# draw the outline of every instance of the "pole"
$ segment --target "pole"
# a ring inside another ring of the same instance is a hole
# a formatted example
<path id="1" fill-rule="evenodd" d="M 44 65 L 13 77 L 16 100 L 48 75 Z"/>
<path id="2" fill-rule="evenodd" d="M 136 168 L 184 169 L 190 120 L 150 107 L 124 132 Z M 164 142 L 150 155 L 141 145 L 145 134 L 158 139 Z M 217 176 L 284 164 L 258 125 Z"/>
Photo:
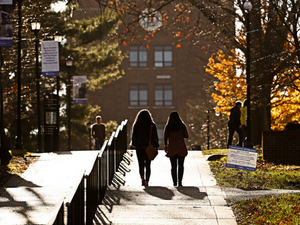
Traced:
<path id="1" fill-rule="evenodd" d="M 209 131 L 210 133 L 209 129 L 209 125 L 210 121 L 208 120 L 210 120 L 209 115 L 209 111 L 207 111 L 207 148 L 209 151 L 210 147 L 210 140 Z"/>
<path id="2" fill-rule="evenodd" d="M 252 134 L 251 127 L 252 120 L 251 117 L 251 97 L 250 93 L 251 93 L 250 74 L 250 9 L 246 14 L 246 21 L 247 39 L 246 60 L 246 67 L 247 85 L 247 98 L 248 102 L 247 109 L 247 139 L 246 146 L 249 148 L 253 148 Z"/>
<path id="3" fill-rule="evenodd" d="M 0 102 L 1 100 L 0 108 L 1 112 L 0 113 L 0 128 L 2 131 L 3 127 L 3 101 L 2 97 L 3 99 L 2 92 L 2 70 L 1 72 L 2 64 L 2 51 L 0 51 Z M 2 140 L 5 138 L 2 136 L 2 132 L 0 132 L 0 149 L 1 153 L 4 153 L 3 152 Z M 1 155 L 0 153 L 1 158 L 0 156 L 0 167 L 1 165 L 1 160 L 2 154 Z"/>
<path id="4" fill-rule="evenodd" d="M 90 151 L 92 147 L 91 146 L 91 128 L 89 128 L 89 149 Z"/>
<path id="5" fill-rule="evenodd" d="M 41 123 L 40 106 L 40 87 L 39 83 L 40 81 L 39 70 L 38 53 L 38 46 L 39 42 L 38 37 L 38 30 L 35 30 L 34 33 L 35 33 L 36 41 L 35 45 L 36 57 L 36 79 L 37 97 L 37 111 L 38 129 L 38 150 L 39 152 L 43 152 L 41 145 Z"/>
<path id="6" fill-rule="evenodd" d="M 60 78 L 58 75 L 56 78 L 57 86 L 56 84 L 57 88 L 57 104 L 56 119 L 56 123 L 57 135 L 56 133 L 57 140 L 56 138 L 57 146 L 56 144 L 57 148 L 57 151 L 60 151 L 59 135 L 60 127 L 60 114 L 59 116 L 60 108 L 60 102 L 59 104 L 60 99 L 59 95 L 60 85 Z"/>
<path id="7" fill-rule="evenodd" d="M 17 126 L 17 131 L 16 142 L 14 148 L 17 149 L 23 149 L 23 143 L 21 135 L 22 135 L 21 128 L 22 124 L 21 123 L 21 33 L 22 21 L 21 4 L 22 0 L 18 0 L 18 26 L 19 24 L 18 33 L 18 63 L 17 82 Z"/>
<path id="8" fill-rule="evenodd" d="M 72 148 L 71 147 L 71 68 L 69 65 L 68 70 L 68 90 L 67 88 L 68 92 L 68 149 L 70 152 Z"/>

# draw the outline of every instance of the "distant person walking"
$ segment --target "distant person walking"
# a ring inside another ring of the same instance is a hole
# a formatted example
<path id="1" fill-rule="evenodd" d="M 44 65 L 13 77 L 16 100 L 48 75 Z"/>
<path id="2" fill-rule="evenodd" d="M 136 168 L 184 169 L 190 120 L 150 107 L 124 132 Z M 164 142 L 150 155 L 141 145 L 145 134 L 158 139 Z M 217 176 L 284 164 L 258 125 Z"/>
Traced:
<path id="1" fill-rule="evenodd" d="M 96 117 L 96 123 L 92 126 L 91 133 L 92 137 L 93 135 L 94 141 L 94 149 L 96 150 L 100 150 L 104 142 L 106 134 L 106 129 L 105 125 L 101 123 L 102 121 L 101 115 Z"/>
<path id="2" fill-rule="evenodd" d="M 241 102 L 238 101 L 234 107 L 230 110 L 230 118 L 228 123 L 229 131 L 229 135 L 227 147 L 228 149 L 230 144 L 231 146 L 234 133 L 235 132 L 237 132 L 239 136 L 239 141 L 238 146 L 242 146 L 243 140 L 242 130 L 241 119 L 241 112 L 240 110 L 241 106 Z"/>
<path id="3" fill-rule="evenodd" d="M 243 105 L 240 110 L 241 112 L 241 117 L 242 133 L 243 137 L 242 140 L 245 148 L 247 146 L 247 142 L 246 144 L 247 138 L 247 106 L 248 102 L 246 99 L 243 103 Z"/>
<path id="4" fill-rule="evenodd" d="M 156 148 L 160 147 L 159 146 L 158 137 L 156 125 L 154 122 L 150 112 L 148 110 L 144 109 L 140 111 L 139 111 L 136 117 L 132 127 L 132 146 L 134 146 L 135 147 L 138 160 L 139 167 L 139 171 L 143 186 L 148 186 L 149 180 L 151 173 L 151 162 L 149 159 L 145 150 L 149 144 L 150 138 L 150 130 L 152 130 L 151 139 L 151 144 Z M 146 178 L 145 175 L 145 171 L 146 173 Z"/>
<path id="5" fill-rule="evenodd" d="M 187 129 L 185 125 L 177 112 L 173 111 L 169 116 L 164 130 L 164 136 L 165 150 L 168 154 L 166 156 L 170 158 L 171 166 L 171 173 L 174 186 L 182 186 L 182 181 L 184 170 L 184 161 L 187 154 L 187 148 L 185 144 L 184 138 L 188 138 L 189 137 Z"/>

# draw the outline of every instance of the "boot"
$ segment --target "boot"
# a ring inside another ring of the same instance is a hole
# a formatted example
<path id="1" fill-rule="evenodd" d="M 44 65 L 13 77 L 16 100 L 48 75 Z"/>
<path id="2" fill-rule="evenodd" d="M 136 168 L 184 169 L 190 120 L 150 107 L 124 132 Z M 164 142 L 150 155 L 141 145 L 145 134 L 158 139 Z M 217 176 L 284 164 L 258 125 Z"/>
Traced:
<path id="1" fill-rule="evenodd" d="M 172 178 L 173 182 L 173 186 L 177 186 L 177 170 L 175 169 L 171 169 Z"/>
<path id="2" fill-rule="evenodd" d="M 184 169 L 184 168 L 183 166 L 181 170 L 179 167 L 178 177 L 179 181 L 179 185 L 177 186 L 182 186 L 182 181 Z"/>

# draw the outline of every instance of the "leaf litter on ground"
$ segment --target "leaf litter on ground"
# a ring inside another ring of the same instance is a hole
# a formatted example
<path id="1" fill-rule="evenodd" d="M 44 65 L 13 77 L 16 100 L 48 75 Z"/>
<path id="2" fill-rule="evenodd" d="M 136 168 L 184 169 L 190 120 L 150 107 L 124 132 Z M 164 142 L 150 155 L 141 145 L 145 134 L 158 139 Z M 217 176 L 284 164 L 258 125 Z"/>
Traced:
<path id="1" fill-rule="evenodd" d="M 260 154 L 257 161 L 256 171 L 252 172 L 236 169 L 226 167 L 227 157 L 224 157 L 219 160 L 213 161 L 209 163 L 212 171 L 216 179 L 219 186 L 245 189 L 246 190 L 288 189 L 293 190 L 300 190 L 300 178 L 299 173 L 300 167 L 293 165 L 277 165 L 270 162 L 266 162 Z M 261 197 L 256 199 L 250 199 L 234 202 L 231 206 L 234 212 L 238 224 L 300 224 L 300 193 L 287 194 Z M 204 155 L 219 154 L 228 154 L 228 149 L 217 149 L 213 150 L 202 151 Z"/>

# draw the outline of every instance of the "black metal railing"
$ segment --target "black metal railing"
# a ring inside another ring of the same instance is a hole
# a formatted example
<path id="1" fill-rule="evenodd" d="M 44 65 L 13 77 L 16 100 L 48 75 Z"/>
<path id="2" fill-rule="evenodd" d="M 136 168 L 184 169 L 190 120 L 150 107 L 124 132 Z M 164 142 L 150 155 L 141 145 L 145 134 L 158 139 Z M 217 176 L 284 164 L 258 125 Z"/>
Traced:
<path id="1" fill-rule="evenodd" d="M 64 212 L 65 208 L 63 202 L 58 202 L 56 209 L 56 215 L 52 216 L 51 220 L 48 224 L 86 224 L 88 225 L 93 223 L 93 219 L 98 206 L 102 201 L 104 197 L 107 185 L 112 183 L 114 175 L 118 168 L 124 154 L 127 150 L 127 120 L 124 120 L 118 127 L 116 131 L 112 133 L 111 137 L 105 141 L 101 149 L 93 161 L 93 164 L 87 166 L 85 172 L 79 180 L 78 185 L 74 187 L 72 192 L 63 200 L 68 211 Z M 68 213 L 66 219 L 63 217 L 64 213 Z"/>

